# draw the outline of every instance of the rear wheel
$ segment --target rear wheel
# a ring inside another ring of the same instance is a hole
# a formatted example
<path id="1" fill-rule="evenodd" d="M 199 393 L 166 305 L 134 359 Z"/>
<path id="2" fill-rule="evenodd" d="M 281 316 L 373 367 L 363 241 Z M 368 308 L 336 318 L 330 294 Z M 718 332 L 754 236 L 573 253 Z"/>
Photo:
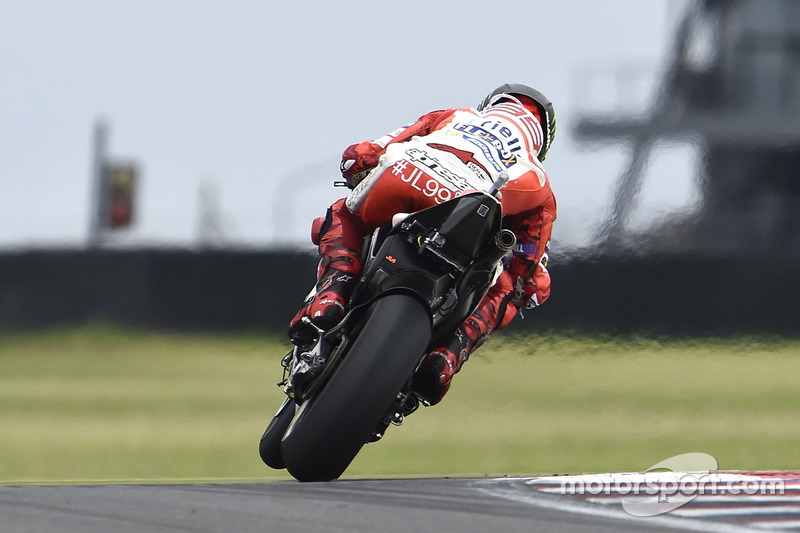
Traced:
<path id="1" fill-rule="evenodd" d="M 349 465 L 363 445 L 371 438 L 372 432 L 390 408 L 393 401 L 419 362 L 430 340 L 431 328 L 429 313 L 425 306 L 414 297 L 404 294 L 390 294 L 376 301 L 365 313 L 363 328 L 339 366 L 319 394 L 302 405 L 285 435 L 281 447 L 282 457 L 290 474 L 300 481 L 325 481 L 338 478 Z"/>

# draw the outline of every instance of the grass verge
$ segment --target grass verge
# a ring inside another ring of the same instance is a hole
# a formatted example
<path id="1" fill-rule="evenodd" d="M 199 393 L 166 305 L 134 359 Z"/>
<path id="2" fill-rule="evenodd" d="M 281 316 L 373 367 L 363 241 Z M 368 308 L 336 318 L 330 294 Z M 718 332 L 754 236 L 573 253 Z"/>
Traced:
<path id="1" fill-rule="evenodd" d="M 721 469 L 796 469 L 795 452 L 800 446 L 800 426 L 796 424 L 800 395 L 795 382 L 800 372 L 800 341 L 748 339 L 662 342 L 638 339 L 594 339 L 575 337 L 515 337 L 497 334 L 473 356 L 455 380 L 453 388 L 440 406 L 419 409 L 402 428 L 390 428 L 382 442 L 365 446 L 345 477 L 402 476 L 519 475 L 643 470 L 668 457 L 695 450 L 716 456 Z M 286 474 L 269 470 L 258 459 L 257 441 L 281 400 L 279 360 L 288 348 L 280 337 L 256 336 L 138 334 L 99 327 L 34 335 L 0 335 L 0 483 L 287 479 Z"/>

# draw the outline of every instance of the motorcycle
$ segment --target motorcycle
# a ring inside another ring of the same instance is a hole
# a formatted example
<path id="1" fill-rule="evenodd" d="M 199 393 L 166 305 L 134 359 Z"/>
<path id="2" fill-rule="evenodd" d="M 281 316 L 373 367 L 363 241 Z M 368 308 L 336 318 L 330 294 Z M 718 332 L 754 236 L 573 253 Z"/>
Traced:
<path id="1" fill-rule="evenodd" d="M 474 310 L 502 270 L 502 259 L 516 246 L 515 234 L 502 226 L 502 209 L 497 195 L 509 178 L 505 171 L 489 190 L 468 193 L 411 214 L 396 215 L 392 224 L 377 229 L 364 243 L 364 267 L 350 300 L 349 311 L 338 325 L 327 331 L 319 330 L 313 347 L 295 346 L 282 360 L 284 374 L 281 383 L 286 397 L 261 438 L 258 451 L 265 464 L 274 469 L 286 469 L 298 481 L 328 481 L 340 477 L 366 443 L 379 441 L 390 424 L 399 425 L 419 407 L 420 399 L 413 390 L 412 376 L 429 350 L 452 338 L 455 330 Z"/>

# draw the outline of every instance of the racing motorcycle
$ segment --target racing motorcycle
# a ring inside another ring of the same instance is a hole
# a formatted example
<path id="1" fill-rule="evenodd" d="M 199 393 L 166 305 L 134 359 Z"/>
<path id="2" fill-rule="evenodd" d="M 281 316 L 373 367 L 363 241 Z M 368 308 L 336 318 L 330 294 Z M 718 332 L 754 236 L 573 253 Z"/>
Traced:
<path id="1" fill-rule="evenodd" d="M 260 440 L 259 451 L 263 462 L 274 469 L 285 469 L 299 481 L 327 481 L 339 478 L 365 444 L 379 440 L 390 424 L 399 425 L 420 406 L 420 398 L 414 393 L 412 377 L 428 351 L 451 339 L 456 329 L 475 309 L 502 269 L 502 260 L 517 244 L 513 231 L 502 227 L 502 211 L 497 192 L 509 180 L 505 171 L 487 192 L 471 192 L 411 214 L 396 215 L 392 224 L 378 229 L 365 242 L 363 271 L 350 299 L 349 311 L 338 325 L 327 331 L 319 330 L 313 346 L 296 346 L 282 359 L 284 400 Z"/>

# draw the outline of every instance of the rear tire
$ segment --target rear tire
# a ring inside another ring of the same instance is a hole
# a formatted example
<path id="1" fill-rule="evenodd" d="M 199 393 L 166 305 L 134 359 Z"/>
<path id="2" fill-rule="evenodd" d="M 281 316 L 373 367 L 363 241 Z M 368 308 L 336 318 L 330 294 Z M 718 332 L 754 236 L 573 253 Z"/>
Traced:
<path id="1" fill-rule="evenodd" d="M 327 481 L 338 478 L 346 469 L 387 412 L 396 396 L 411 375 L 422 357 L 431 337 L 431 324 L 428 310 L 419 300 L 407 294 L 390 294 L 374 302 L 365 314 L 363 328 L 329 381 L 319 394 L 302 405 L 284 436 L 281 447 L 282 457 L 290 474 L 300 481 Z"/>

